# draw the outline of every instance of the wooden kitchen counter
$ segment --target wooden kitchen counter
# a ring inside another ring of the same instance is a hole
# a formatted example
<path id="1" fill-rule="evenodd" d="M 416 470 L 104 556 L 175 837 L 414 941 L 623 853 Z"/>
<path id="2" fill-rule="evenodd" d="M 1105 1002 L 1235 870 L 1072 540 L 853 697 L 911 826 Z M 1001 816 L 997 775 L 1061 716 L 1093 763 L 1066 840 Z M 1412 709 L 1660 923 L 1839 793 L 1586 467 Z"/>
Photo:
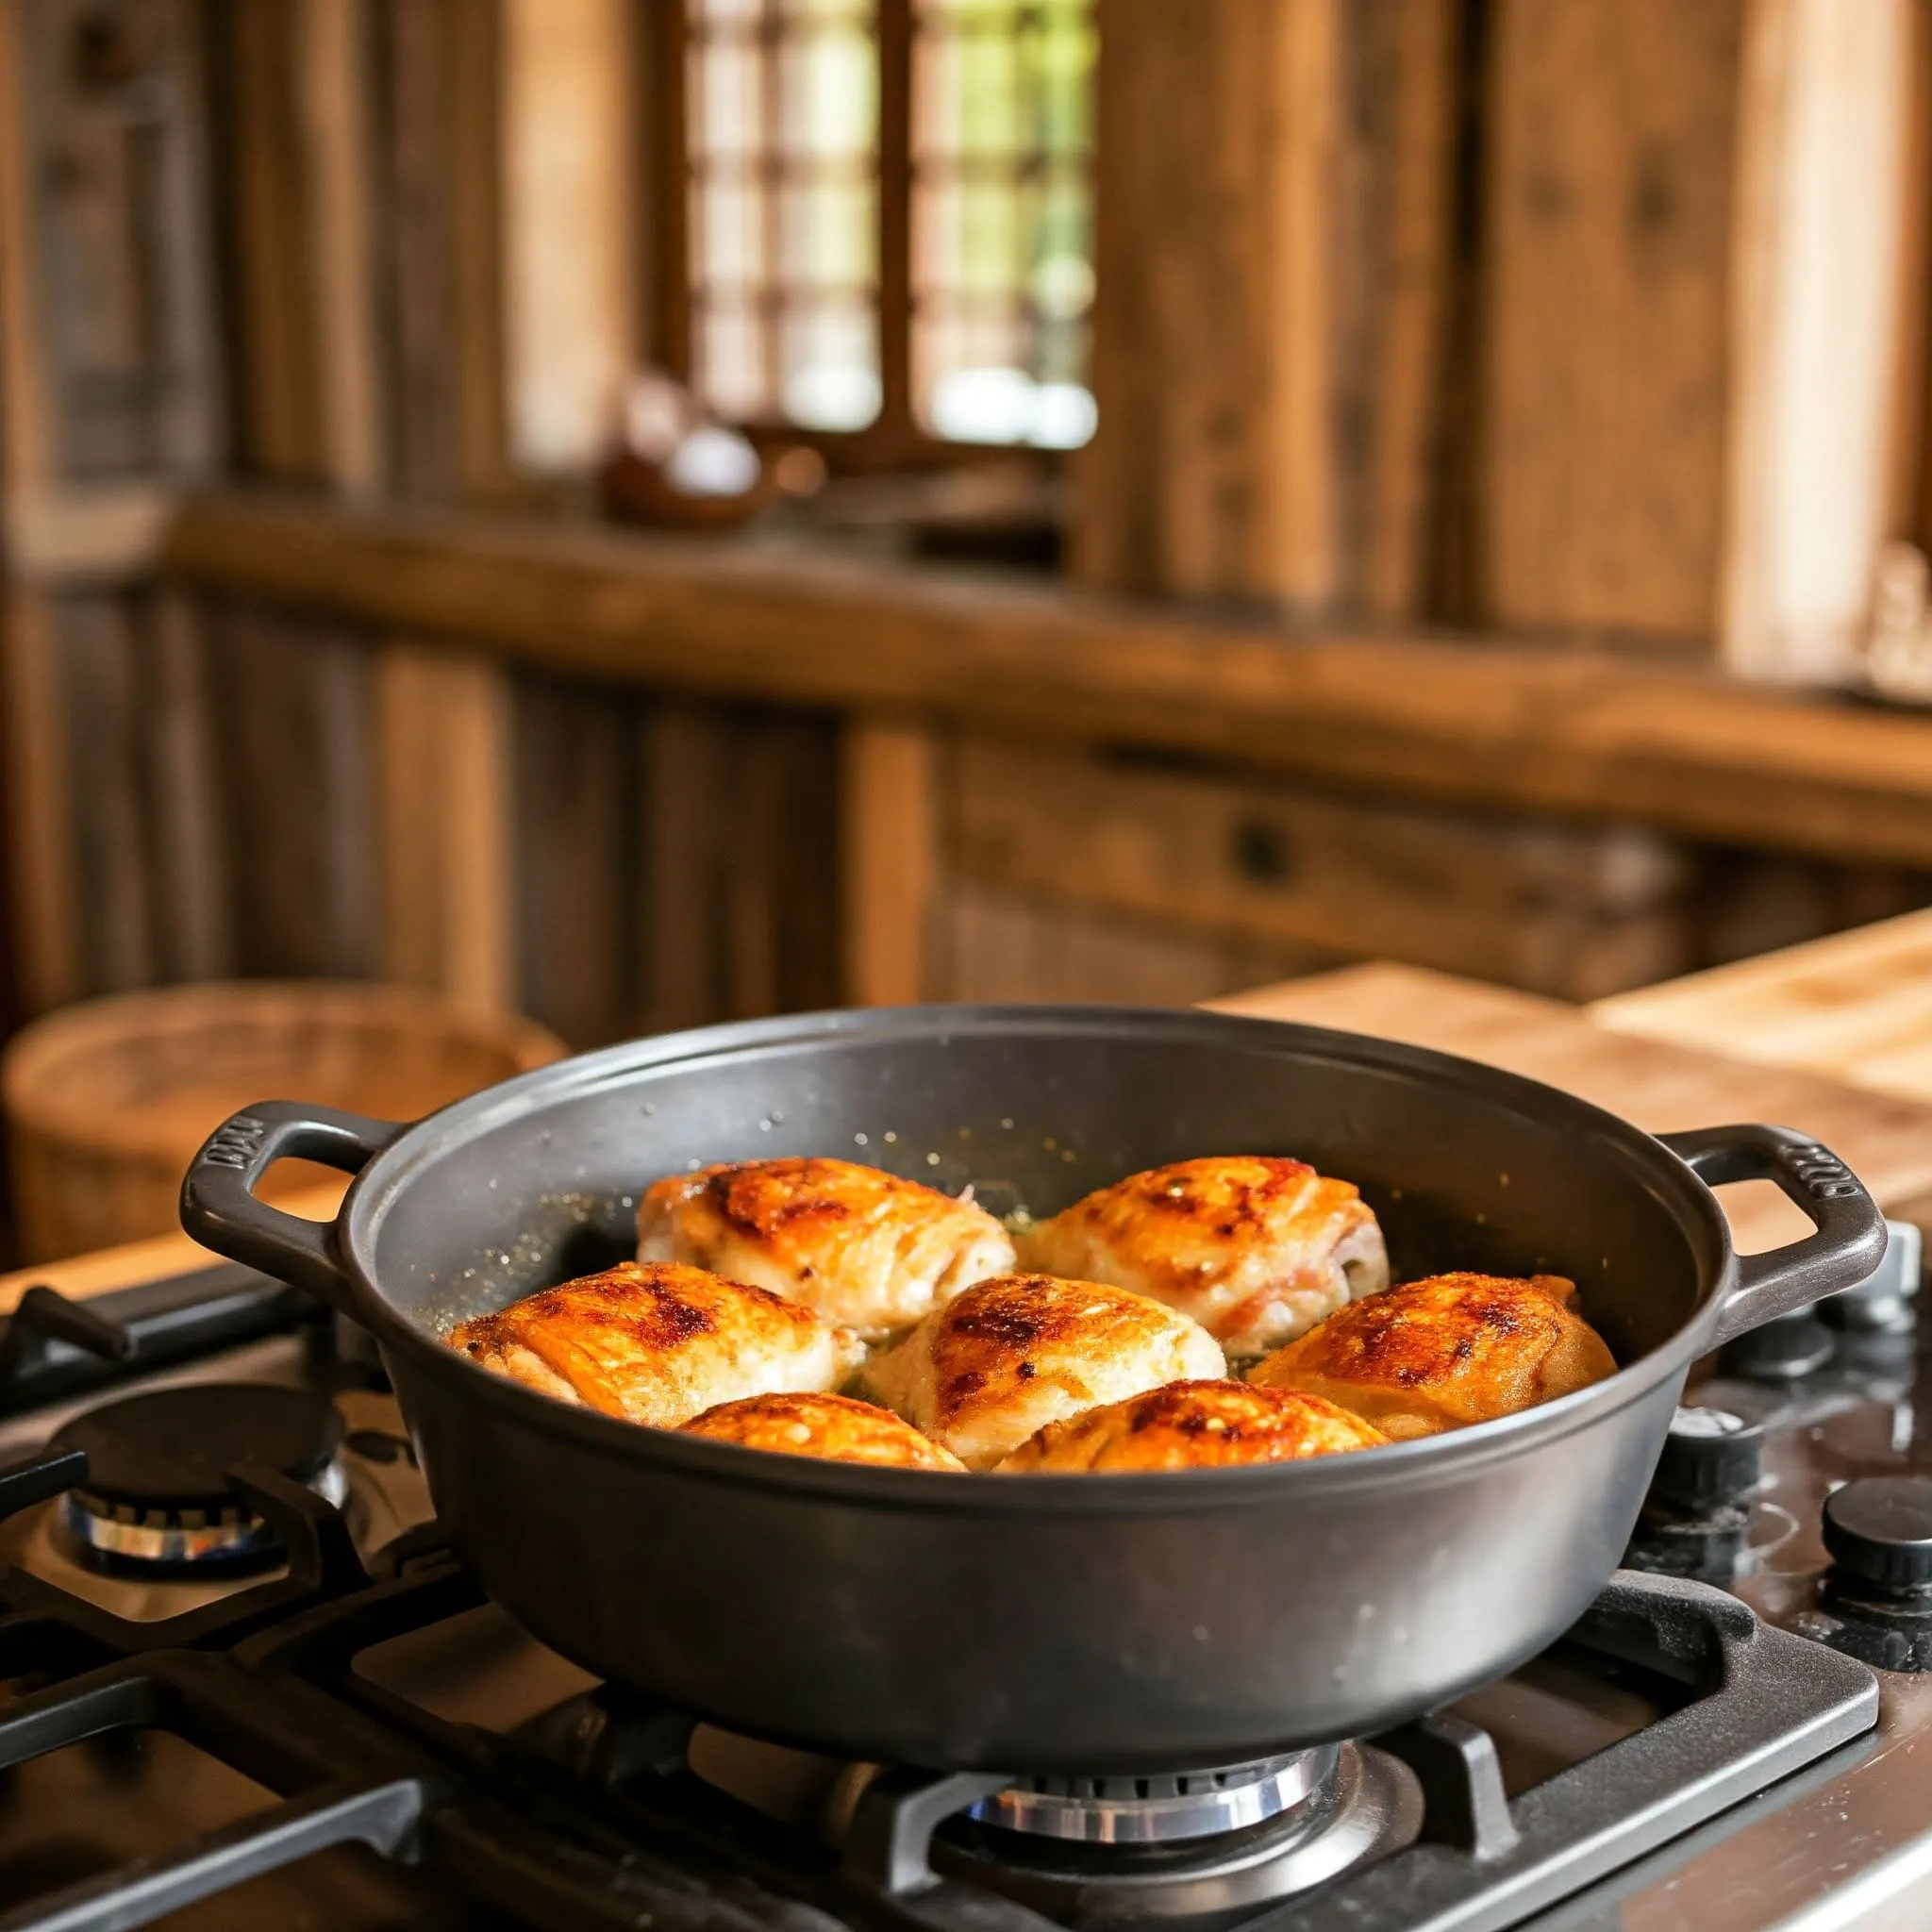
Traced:
<path id="1" fill-rule="evenodd" d="M 1221 1010 L 1329 1026 L 1392 1038 L 1484 1061 L 1564 1088 L 1656 1133 L 1743 1121 L 1767 1121 L 1798 1129 L 1822 1141 L 1854 1168 L 1890 1215 L 1932 1225 L 1932 1104 L 1861 1089 L 1804 1069 L 1756 1064 L 1690 1046 L 1624 1034 L 1594 1023 L 1588 1008 L 1400 965 L 1374 964 L 1265 987 L 1211 1003 Z M 1804 1217 L 1768 1182 L 1752 1182 L 1723 1191 L 1740 1243 L 1746 1251 L 1780 1244 L 1805 1232 Z"/>
<path id="2" fill-rule="evenodd" d="M 1211 1003 L 1221 1010 L 1379 1034 L 1486 1061 L 1569 1090 L 1657 1132 L 1746 1120 L 1766 1120 L 1798 1128 L 1827 1143 L 1860 1174 L 1889 1214 L 1932 1225 L 1932 1105 L 1857 1088 L 1807 1071 L 1753 1064 L 1677 1044 L 1624 1036 L 1593 1023 L 1585 1008 L 1419 969 L 1379 963 L 1269 986 Z M 11 1307 L 26 1286 L 42 1281 L 81 1296 L 187 1270 L 213 1258 L 180 1233 L 0 1275 L 0 1312 Z M 1753 1182 L 1723 1193 L 1741 1245 L 1750 1250 L 1777 1245 L 1805 1232 L 1803 1218 L 1768 1182 Z M 294 1205 L 317 1219 L 329 1213 L 339 1191 L 331 1185 Z"/>

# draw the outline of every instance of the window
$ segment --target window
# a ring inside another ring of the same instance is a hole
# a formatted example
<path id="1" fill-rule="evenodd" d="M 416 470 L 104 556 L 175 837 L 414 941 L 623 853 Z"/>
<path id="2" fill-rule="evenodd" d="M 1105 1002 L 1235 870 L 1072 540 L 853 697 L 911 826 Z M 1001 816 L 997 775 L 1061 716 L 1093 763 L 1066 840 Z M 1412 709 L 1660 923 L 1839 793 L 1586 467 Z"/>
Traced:
<path id="1" fill-rule="evenodd" d="M 879 415 L 877 212 L 878 57 L 872 0 L 691 0 L 687 120 L 691 198 L 689 286 L 694 381 L 710 405 L 733 419 L 786 421 L 825 430 L 860 430 Z"/>
<path id="2" fill-rule="evenodd" d="M 892 461 L 942 443 L 1073 447 L 1091 435 L 1094 407 L 1085 382 L 1088 313 L 1091 302 L 1091 122 L 1093 0 L 682 0 L 680 213 L 683 327 L 677 331 L 694 387 L 724 417 L 752 425 L 788 425 L 849 443 L 855 454 Z"/>
<path id="3" fill-rule="evenodd" d="M 1092 398 L 1085 386 L 1088 313 L 1092 296 L 1090 145 L 1092 38 L 1088 0 L 918 0 L 914 13 L 911 146 L 913 370 L 916 411 L 923 427 L 944 439 L 1073 446 L 1092 433 Z"/>

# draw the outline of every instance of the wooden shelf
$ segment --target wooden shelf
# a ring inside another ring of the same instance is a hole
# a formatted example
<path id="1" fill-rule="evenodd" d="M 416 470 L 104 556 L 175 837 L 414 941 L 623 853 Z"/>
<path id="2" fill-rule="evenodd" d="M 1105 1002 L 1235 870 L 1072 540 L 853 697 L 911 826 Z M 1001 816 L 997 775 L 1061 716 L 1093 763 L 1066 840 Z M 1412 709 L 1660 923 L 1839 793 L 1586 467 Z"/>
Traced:
<path id="1" fill-rule="evenodd" d="M 256 495 L 218 494 L 187 502 L 164 543 L 165 567 L 196 583 L 322 609 L 529 664 L 707 694 L 971 724 L 1030 737 L 1130 744 L 1466 804 L 1645 821 L 1697 837 L 1841 858 L 1932 866 L 1932 719 L 1734 681 L 1710 669 L 1545 639 L 1448 636 L 1398 628 L 1303 627 L 1105 599 L 1057 587 L 1009 584 L 740 544 L 693 542 L 465 512 L 365 512 Z"/>

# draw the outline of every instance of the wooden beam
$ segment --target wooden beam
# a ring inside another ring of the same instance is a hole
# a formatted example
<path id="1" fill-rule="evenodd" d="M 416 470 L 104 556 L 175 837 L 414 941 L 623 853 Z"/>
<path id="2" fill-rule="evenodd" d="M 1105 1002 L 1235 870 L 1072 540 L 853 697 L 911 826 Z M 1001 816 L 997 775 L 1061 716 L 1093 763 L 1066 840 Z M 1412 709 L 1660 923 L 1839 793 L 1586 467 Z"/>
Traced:
<path id="1" fill-rule="evenodd" d="M 1700 837 L 1830 857 L 1932 866 L 1932 720 L 1746 685 L 1702 667 L 1516 638 L 1502 641 L 1389 628 L 1222 624 L 1065 591 L 962 580 L 850 559 L 788 555 L 450 512 L 372 515 L 240 495 L 194 500 L 175 523 L 164 555 L 182 577 L 326 610 L 378 629 L 437 636 L 517 661 L 703 694 L 846 709 L 924 712 L 1069 741 L 1139 743 L 1407 794 L 1535 810 L 1639 818 Z"/>
<path id="2" fill-rule="evenodd" d="M 846 998 L 855 1005 L 871 1006 L 912 1004 L 928 995 L 928 951 L 938 870 L 938 747 L 930 732 L 914 724 L 860 719 L 850 724 L 845 741 L 842 820 Z"/>
<path id="3" fill-rule="evenodd" d="M 174 491 L 147 480 L 34 489 L 29 486 L 8 492 L 6 514 L 6 570 L 12 580 L 51 587 L 58 584 L 125 582 L 147 576 L 155 568 L 176 501 Z"/>

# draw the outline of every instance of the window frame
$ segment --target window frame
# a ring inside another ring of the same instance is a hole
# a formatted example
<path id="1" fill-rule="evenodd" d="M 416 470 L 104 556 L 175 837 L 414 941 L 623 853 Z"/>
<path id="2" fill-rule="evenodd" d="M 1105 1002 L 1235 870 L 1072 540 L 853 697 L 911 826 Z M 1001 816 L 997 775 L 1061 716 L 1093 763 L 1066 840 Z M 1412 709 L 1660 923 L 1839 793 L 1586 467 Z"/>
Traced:
<path id="1" fill-rule="evenodd" d="M 819 429 L 773 418 L 732 422 L 760 448 L 808 446 L 820 452 L 834 474 L 859 475 L 1027 461 L 1047 475 L 1058 475 L 1073 452 L 1025 443 L 952 441 L 923 427 L 914 407 L 912 375 L 912 125 L 914 0 L 874 0 L 879 67 L 877 211 L 879 411 L 865 428 L 848 431 Z M 686 0 L 641 0 L 647 16 L 639 39 L 644 71 L 645 178 L 643 259 L 649 293 L 643 329 L 648 358 L 687 383 L 693 375 L 687 75 L 690 38 Z"/>

